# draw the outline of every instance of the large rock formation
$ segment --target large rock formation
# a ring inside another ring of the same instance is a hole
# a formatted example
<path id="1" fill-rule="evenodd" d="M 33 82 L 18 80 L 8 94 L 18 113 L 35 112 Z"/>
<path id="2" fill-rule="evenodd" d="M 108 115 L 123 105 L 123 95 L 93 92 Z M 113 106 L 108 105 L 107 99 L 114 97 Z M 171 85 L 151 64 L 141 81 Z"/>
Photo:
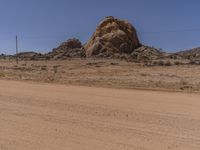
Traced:
<path id="1" fill-rule="evenodd" d="M 56 48 L 54 48 L 51 52 L 44 54 L 40 54 L 32 52 L 24 53 L 19 54 L 18 57 L 22 59 L 31 60 L 61 60 L 69 58 L 73 58 L 92 57 L 90 56 L 109 58 L 123 59 L 133 61 L 137 60 L 135 61 L 151 60 L 160 58 L 164 56 L 160 51 L 154 48 L 142 45 L 139 41 L 136 30 L 128 21 L 120 20 L 111 16 L 105 18 L 97 27 L 96 31 L 88 42 L 83 46 L 79 40 L 74 38 L 68 40 Z"/>
<path id="2" fill-rule="evenodd" d="M 135 49 L 141 46 L 135 28 L 127 21 L 117 19 L 113 17 L 106 17 L 98 26 L 96 30 L 91 39 L 87 42 L 85 46 L 86 54 L 89 57 L 94 55 L 98 55 L 104 53 L 111 54 L 111 55 L 115 53 L 126 53 L 131 54 L 134 50 Z"/>

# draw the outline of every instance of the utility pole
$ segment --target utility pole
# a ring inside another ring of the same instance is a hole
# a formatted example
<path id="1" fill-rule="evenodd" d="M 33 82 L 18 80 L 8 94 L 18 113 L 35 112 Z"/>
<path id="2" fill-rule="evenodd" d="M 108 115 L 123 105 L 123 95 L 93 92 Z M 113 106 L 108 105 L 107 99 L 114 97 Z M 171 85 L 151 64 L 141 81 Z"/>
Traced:
<path id="1" fill-rule="evenodd" d="M 16 36 L 16 62 L 18 65 L 18 36 Z"/>

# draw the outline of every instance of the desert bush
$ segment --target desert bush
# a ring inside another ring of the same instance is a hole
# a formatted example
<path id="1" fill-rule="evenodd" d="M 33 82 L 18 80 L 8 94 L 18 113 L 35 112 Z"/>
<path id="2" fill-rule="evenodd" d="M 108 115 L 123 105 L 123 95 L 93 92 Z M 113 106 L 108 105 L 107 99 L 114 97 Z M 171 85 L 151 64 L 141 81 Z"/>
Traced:
<path id="1" fill-rule="evenodd" d="M 177 65 L 183 65 L 183 63 L 179 61 L 175 61 L 174 64 Z"/>
<path id="2" fill-rule="evenodd" d="M 174 64 L 169 60 L 167 61 L 161 60 L 157 61 L 152 61 L 151 64 L 153 66 L 172 66 Z"/>
<path id="3" fill-rule="evenodd" d="M 41 70 L 45 70 L 43 71 L 47 70 L 47 66 L 45 65 L 43 66 L 41 66 Z"/>
<path id="4" fill-rule="evenodd" d="M 190 60 L 189 64 L 194 65 L 200 65 L 200 60 Z"/>
<path id="5" fill-rule="evenodd" d="M 152 61 L 152 65 L 157 65 L 159 63 L 156 61 Z"/>
<path id="6" fill-rule="evenodd" d="M 171 60 L 170 62 L 169 60 L 165 62 L 164 65 L 167 66 L 172 66 Z"/>
<path id="7" fill-rule="evenodd" d="M 5 77 L 5 74 L 1 72 L 0 73 L 0 78 L 3 77 Z"/>
<path id="8" fill-rule="evenodd" d="M 194 60 L 190 60 L 189 64 L 194 65 L 196 65 L 196 61 Z"/>
<path id="9" fill-rule="evenodd" d="M 180 82 L 181 85 L 185 85 L 183 86 L 190 84 L 188 82 L 182 79 Z"/>
<path id="10" fill-rule="evenodd" d="M 162 66 L 164 66 L 165 62 L 162 60 L 161 60 L 157 62 L 157 65 Z"/>
<path id="11" fill-rule="evenodd" d="M 60 65 L 57 65 L 53 66 L 53 71 L 55 74 L 58 73 L 58 68 L 59 70 Z"/>

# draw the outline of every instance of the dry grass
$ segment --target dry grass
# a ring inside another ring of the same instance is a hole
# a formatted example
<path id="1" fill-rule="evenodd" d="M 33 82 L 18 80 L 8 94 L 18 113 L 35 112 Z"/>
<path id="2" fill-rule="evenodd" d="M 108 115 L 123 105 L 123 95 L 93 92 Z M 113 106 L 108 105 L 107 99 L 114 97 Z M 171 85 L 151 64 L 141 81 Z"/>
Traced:
<path id="1" fill-rule="evenodd" d="M 161 90 L 184 91 L 200 91 L 200 65 L 180 65 L 177 62 L 176 65 L 172 65 L 170 61 L 164 62 L 159 61 L 155 63 L 162 63 L 163 65 L 146 66 L 142 64 L 135 63 L 116 60 L 100 59 L 70 59 L 72 60 L 60 61 L 24 61 L 19 63 L 17 66 L 14 61 L 1 61 L 0 66 L 0 78 L 3 79 L 18 80 L 22 80 L 44 82 L 78 85 L 93 86 L 101 87 L 124 88 L 131 88 L 152 89 Z"/>

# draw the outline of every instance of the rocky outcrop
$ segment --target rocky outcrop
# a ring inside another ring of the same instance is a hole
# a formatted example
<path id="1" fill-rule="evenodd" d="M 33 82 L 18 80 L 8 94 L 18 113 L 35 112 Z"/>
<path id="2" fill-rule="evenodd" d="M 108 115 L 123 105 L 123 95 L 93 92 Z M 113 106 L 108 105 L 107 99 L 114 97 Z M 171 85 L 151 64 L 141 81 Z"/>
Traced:
<path id="1" fill-rule="evenodd" d="M 66 40 L 68 41 L 62 43 L 59 47 L 56 48 L 52 51 L 68 51 L 66 50 L 71 49 L 82 48 L 82 44 L 78 39 L 74 38 L 70 39 Z"/>
<path id="2" fill-rule="evenodd" d="M 198 48 L 195 48 L 188 50 L 178 52 L 171 55 L 171 58 L 175 58 L 178 59 L 176 58 L 183 59 L 200 59 L 200 47 L 196 47 Z"/>
<path id="3" fill-rule="evenodd" d="M 28 51 L 30 52 L 23 52 L 19 53 L 16 55 L 13 56 L 16 57 L 17 57 L 21 60 L 38 60 L 43 58 L 43 54 L 32 51 Z"/>
<path id="4" fill-rule="evenodd" d="M 60 59 L 64 59 L 72 57 L 78 57 L 76 58 L 83 57 L 85 56 L 85 52 L 80 41 L 78 39 L 72 38 L 74 39 L 70 39 L 63 43 L 59 46 L 58 47 L 53 49 L 53 51 L 45 55 L 49 59 L 53 59 L 55 60 Z"/>
<path id="5" fill-rule="evenodd" d="M 141 46 L 141 45 L 138 38 L 137 33 L 134 27 L 127 21 L 122 20 L 114 18 L 115 17 L 106 17 L 98 26 L 95 32 L 91 38 L 86 44 L 84 47 L 85 48 L 87 57 L 93 56 L 96 55 L 102 55 L 102 53 L 106 53 L 111 55 L 115 53 L 124 53 L 131 54 L 134 50 L 135 49 Z"/>
<path id="6" fill-rule="evenodd" d="M 140 61 L 153 60 L 163 57 L 165 54 L 165 53 L 153 47 L 148 46 L 144 46 L 144 45 L 136 49 L 131 53 L 131 57 L 132 59 Z"/>
<path id="7" fill-rule="evenodd" d="M 39 54 L 34 52 L 30 52 L 22 53 L 18 54 L 18 57 L 25 60 L 62 60 L 70 58 L 78 58 L 91 57 L 93 56 L 103 58 L 112 58 L 121 59 L 129 61 L 135 61 L 152 60 L 165 57 L 162 52 L 152 47 L 145 46 L 141 44 L 138 38 L 136 30 L 128 21 L 121 20 L 111 16 L 106 18 L 97 26 L 96 30 L 90 40 L 83 46 L 79 40 L 75 38 L 70 39 L 64 42 L 50 52 L 45 54 Z"/>

